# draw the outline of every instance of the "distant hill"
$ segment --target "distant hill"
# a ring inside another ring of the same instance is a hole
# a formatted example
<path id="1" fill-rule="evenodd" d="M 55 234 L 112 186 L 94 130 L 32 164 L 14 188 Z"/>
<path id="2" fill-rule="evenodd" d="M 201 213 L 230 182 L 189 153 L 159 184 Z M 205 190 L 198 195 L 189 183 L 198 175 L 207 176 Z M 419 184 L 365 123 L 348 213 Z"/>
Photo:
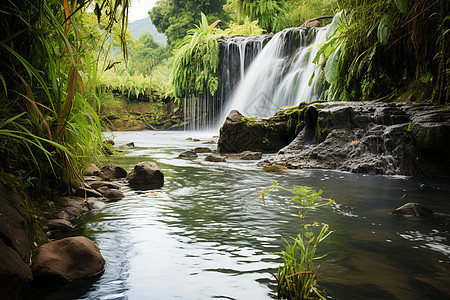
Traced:
<path id="1" fill-rule="evenodd" d="M 167 44 L 166 36 L 164 34 L 157 32 L 156 28 L 155 27 L 152 23 L 149 17 L 143 19 L 134 21 L 129 23 L 128 27 L 132 35 L 135 39 L 138 39 L 141 33 L 145 33 L 149 31 L 156 41 L 160 43 L 162 46 L 166 46 Z"/>

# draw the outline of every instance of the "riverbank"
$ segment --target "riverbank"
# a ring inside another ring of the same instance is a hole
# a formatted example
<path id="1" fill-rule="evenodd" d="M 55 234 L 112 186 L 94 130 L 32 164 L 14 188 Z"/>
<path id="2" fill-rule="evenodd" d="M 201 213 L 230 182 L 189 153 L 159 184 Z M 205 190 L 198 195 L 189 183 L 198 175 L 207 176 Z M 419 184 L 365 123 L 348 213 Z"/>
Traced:
<path id="1" fill-rule="evenodd" d="M 101 125 L 103 131 L 144 130 L 158 130 L 165 129 L 180 125 L 184 122 L 182 109 L 173 102 L 155 101 L 147 100 L 149 101 L 129 101 L 125 95 L 110 93 L 101 94 L 101 103 L 99 114 Z"/>

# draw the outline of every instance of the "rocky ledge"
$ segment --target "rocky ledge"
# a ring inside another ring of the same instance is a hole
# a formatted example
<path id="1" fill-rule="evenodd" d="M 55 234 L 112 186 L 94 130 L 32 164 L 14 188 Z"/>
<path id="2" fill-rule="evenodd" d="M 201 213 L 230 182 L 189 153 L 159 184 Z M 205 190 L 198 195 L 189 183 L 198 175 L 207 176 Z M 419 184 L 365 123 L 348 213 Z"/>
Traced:
<path id="1" fill-rule="evenodd" d="M 258 163 L 262 166 L 271 165 L 281 165 L 291 169 L 309 168 L 320 169 L 331 169 L 361 173 L 395 175 L 450 177 L 450 105 L 435 105 L 424 103 L 378 103 L 356 102 L 314 102 L 312 103 L 303 103 L 295 107 L 286 107 L 277 112 L 274 117 L 265 119 L 244 117 L 238 111 L 232 111 L 221 129 L 218 146 L 220 153 L 234 153 L 248 150 L 253 151 L 274 152 L 279 151 L 274 155 Z"/>

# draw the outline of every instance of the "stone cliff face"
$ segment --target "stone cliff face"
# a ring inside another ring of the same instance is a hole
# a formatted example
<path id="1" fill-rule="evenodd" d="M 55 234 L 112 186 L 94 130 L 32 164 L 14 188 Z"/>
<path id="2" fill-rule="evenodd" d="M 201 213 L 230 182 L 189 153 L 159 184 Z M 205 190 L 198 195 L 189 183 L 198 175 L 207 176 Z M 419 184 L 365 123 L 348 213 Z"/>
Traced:
<path id="1" fill-rule="evenodd" d="M 220 152 L 237 152 L 246 150 L 272 152 L 279 150 L 277 154 L 261 161 L 259 165 L 282 165 L 292 169 L 303 168 L 333 169 L 361 173 L 393 175 L 432 176 L 450 177 L 450 105 L 434 105 L 422 103 L 403 103 L 317 102 L 309 104 L 302 103 L 299 107 L 284 108 L 271 119 L 262 119 L 239 117 L 237 112 L 233 112 L 221 128 L 221 136 L 219 142 Z M 274 146 L 270 149 L 262 147 L 263 141 Z M 273 144 L 271 139 L 273 135 L 278 136 Z M 250 139 L 258 142 L 249 143 Z"/>

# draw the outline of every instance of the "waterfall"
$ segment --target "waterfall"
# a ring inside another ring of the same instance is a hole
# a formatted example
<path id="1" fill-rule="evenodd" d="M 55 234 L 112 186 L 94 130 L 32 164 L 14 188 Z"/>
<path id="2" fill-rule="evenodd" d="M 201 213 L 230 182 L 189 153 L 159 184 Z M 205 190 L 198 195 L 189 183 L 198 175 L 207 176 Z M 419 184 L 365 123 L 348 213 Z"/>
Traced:
<path id="1" fill-rule="evenodd" d="M 271 36 L 266 34 L 266 35 L 247 37 L 238 36 L 232 37 L 224 37 L 219 40 L 221 49 L 220 56 L 221 56 L 218 73 L 220 76 L 220 84 L 219 89 L 214 96 L 207 92 L 194 94 L 186 96 L 184 100 L 184 110 L 185 130 L 200 130 L 215 129 L 225 106 L 230 98 L 234 89 L 244 77 L 245 71 L 263 47 L 264 41 Z"/>
<path id="2" fill-rule="evenodd" d="M 288 105 L 298 105 L 300 102 L 318 100 L 322 92 L 320 84 L 317 84 L 319 71 L 316 64 L 312 62 L 318 50 L 320 44 L 325 41 L 327 27 L 320 28 L 288 28 L 276 34 L 267 44 L 254 60 L 233 94 L 222 114 L 220 127 L 231 110 L 236 109 L 246 116 L 253 117 L 269 117 L 282 107 Z M 310 77 L 315 74 L 309 85 Z"/>

